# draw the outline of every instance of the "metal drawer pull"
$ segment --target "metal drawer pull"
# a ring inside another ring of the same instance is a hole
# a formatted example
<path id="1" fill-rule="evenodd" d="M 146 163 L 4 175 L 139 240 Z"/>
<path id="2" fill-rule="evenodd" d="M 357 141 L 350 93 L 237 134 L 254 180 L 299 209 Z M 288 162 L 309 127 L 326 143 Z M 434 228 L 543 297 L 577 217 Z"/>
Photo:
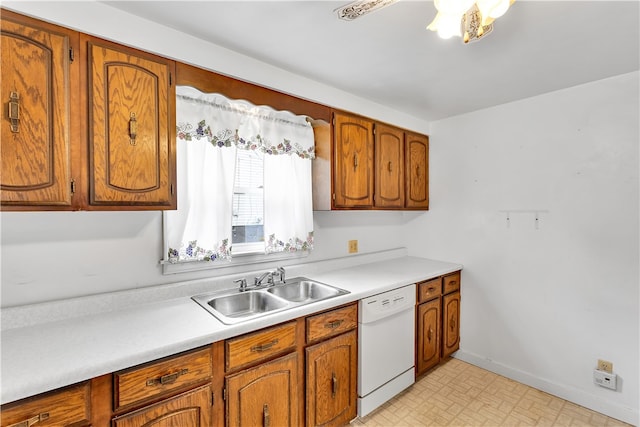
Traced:
<path id="1" fill-rule="evenodd" d="M 338 385 L 338 381 L 336 376 L 335 373 L 332 373 L 332 398 L 335 398 L 337 391 Z"/>
<path id="2" fill-rule="evenodd" d="M 135 146 L 136 144 L 137 128 L 137 122 L 136 115 L 133 111 L 130 114 L 129 128 L 130 144 Z"/>
<path id="3" fill-rule="evenodd" d="M 7 427 L 30 427 L 36 424 L 41 421 L 47 420 L 50 416 L 48 412 L 45 412 L 28 419 L 9 426 Z"/>
<path id="4" fill-rule="evenodd" d="M 453 286 L 457 285 L 457 281 L 455 280 L 451 281 L 446 285 L 449 286 Z"/>
<path id="5" fill-rule="evenodd" d="M 270 342 L 265 344 L 261 344 L 253 346 L 250 348 L 251 352 L 262 352 L 270 349 L 280 341 L 278 339 L 274 339 L 274 340 Z"/>
<path id="6" fill-rule="evenodd" d="M 324 327 L 330 329 L 335 329 L 339 327 L 344 321 L 344 319 L 341 319 L 326 323 L 325 323 Z"/>
<path id="7" fill-rule="evenodd" d="M 178 378 L 180 376 L 188 373 L 188 369 L 184 368 L 172 374 L 167 374 L 160 377 L 159 378 L 149 379 L 146 382 L 146 386 L 165 385 L 174 383 Z"/>
<path id="8" fill-rule="evenodd" d="M 10 121 L 10 126 L 11 132 L 15 133 L 19 133 L 20 108 L 19 100 L 20 98 L 18 92 L 10 92 L 10 99 L 8 103 L 8 117 Z"/>
<path id="9" fill-rule="evenodd" d="M 270 425 L 270 418 L 268 404 L 264 404 L 263 407 L 263 426 L 265 427 L 269 427 Z"/>

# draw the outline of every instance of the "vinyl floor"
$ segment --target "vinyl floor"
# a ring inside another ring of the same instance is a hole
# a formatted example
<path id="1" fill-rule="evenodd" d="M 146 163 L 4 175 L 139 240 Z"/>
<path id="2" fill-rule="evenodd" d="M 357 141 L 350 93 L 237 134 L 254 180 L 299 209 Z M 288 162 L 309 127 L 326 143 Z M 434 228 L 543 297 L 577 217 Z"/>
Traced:
<path id="1" fill-rule="evenodd" d="M 414 385 L 365 417 L 354 420 L 350 425 L 355 427 L 448 426 L 630 426 L 627 424 L 483 369 L 456 359 L 449 359 L 418 379 Z"/>

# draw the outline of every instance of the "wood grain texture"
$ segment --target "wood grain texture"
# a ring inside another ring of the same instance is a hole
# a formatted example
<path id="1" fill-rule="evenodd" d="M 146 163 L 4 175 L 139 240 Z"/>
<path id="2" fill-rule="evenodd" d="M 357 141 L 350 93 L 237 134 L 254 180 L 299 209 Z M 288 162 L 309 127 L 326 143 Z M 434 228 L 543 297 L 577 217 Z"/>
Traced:
<path id="1" fill-rule="evenodd" d="M 416 347 L 416 376 L 419 376 L 440 362 L 441 336 L 441 302 L 439 297 L 436 297 L 430 301 L 418 305 L 417 310 Z"/>
<path id="2" fill-rule="evenodd" d="M 91 399 L 89 381 L 81 384 L 38 396 L 2 406 L 0 426 L 6 427 L 40 416 L 40 420 L 36 425 L 40 427 L 85 426 L 90 424 L 91 416 L 90 403 Z"/>
<path id="3" fill-rule="evenodd" d="M 373 208 L 374 187 L 373 140 L 373 122 L 366 118 L 339 112 L 334 112 L 334 193 L 333 208 Z"/>
<path id="4" fill-rule="evenodd" d="M 429 205 L 429 141 L 428 136 L 407 132 L 405 138 L 405 146 L 406 184 L 405 188 L 406 194 L 406 198 L 405 202 L 406 208 L 413 209 L 428 209 Z"/>
<path id="5" fill-rule="evenodd" d="M 198 384 L 211 379 L 213 366 L 211 352 L 209 347 L 182 355 L 175 356 L 145 365 L 114 373 L 114 405 L 116 410 L 128 406 L 154 398 L 166 395 L 194 384 Z M 166 383 L 159 382 L 162 377 L 169 378 Z M 166 376 L 175 375 L 175 379 Z"/>
<path id="6" fill-rule="evenodd" d="M 227 414 L 227 425 L 241 427 L 265 426 L 284 427 L 298 425 L 298 402 L 301 397 L 300 393 L 301 389 L 298 380 L 298 356 L 296 352 L 291 354 L 229 376 L 226 380 L 227 398 L 226 402 Z"/>
<path id="7" fill-rule="evenodd" d="M 442 292 L 442 278 L 438 278 L 431 280 L 427 281 L 418 283 L 418 295 L 417 302 L 425 302 L 436 297 L 440 296 Z"/>
<path id="8" fill-rule="evenodd" d="M 175 154 L 175 128 L 170 128 L 175 114 L 175 86 L 170 84 L 169 79 L 175 64 L 171 61 L 96 39 L 83 37 L 87 45 L 89 81 L 88 94 L 90 111 L 89 120 L 90 200 L 91 205 L 154 206 L 172 208 L 175 202 L 170 187 L 175 184 L 172 174 Z M 135 117 L 135 138 L 131 135 L 131 119 Z"/>
<path id="9" fill-rule="evenodd" d="M 316 342 L 345 332 L 356 328 L 358 319 L 357 306 L 357 302 L 348 306 L 336 309 L 319 314 L 307 317 L 306 322 L 306 343 Z"/>
<path id="10" fill-rule="evenodd" d="M 357 331 L 351 331 L 307 348 L 306 353 L 307 404 L 306 413 L 307 426 L 341 426 L 346 424 L 356 416 L 357 380 Z"/>
<path id="11" fill-rule="evenodd" d="M 461 276 L 460 271 L 452 274 L 448 275 L 443 278 L 443 294 L 447 294 L 460 289 L 460 278 Z"/>
<path id="12" fill-rule="evenodd" d="M 404 130 L 388 125 L 375 123 L 375 144 L 374 148 L 375 158 L 375 198 L 374 203 L 375 207 L 380 208 L 391 209 L 395 208 L 400 209 L 404 208 L 405 200 L 405 193 L 404 189 L 405 185 L 404 174 L 405 169 L 404 148 Z"/>
<path id="13" fill-rule="evenodd" d="M 206 385 L 151 406 L 139 410 L 113 419 L 113 427 L 138 427 L 142 426 L 149 427 L 211 427 L 211 391 L 209 385 Z"/>
<path id="14" fill-rule="evenodd" d="M 230 339 L 225 341 L 225 369 L 227 372 L 254 364 L 258 362 L 266 360 L 293 350 L 296 346 L 296 329 L 297 325 L 295 321 L 291 321 L 286 323 Z"/>
<path id="15" fill-rule="evenodd" d="M 460 292 L 457 291 L 446 295 L 442 299 L 442 320 L 443 318 L 442 331 L 443 336 L 442 343 L 442 357 L 444 358 L 450 355 L 459 348 L 460 336 Z"/>
<path id="16" fill-rule="evenodd" d="M 70 208 L 72 203 L 71 182 L 71 155 L 70 148 L 72 133 L 69 114 L 76 112 L 71 92 L 71 78 L 77 78 L 78 66 L 70 64 L 69 49 L 78 44 L 78 33 L 28 18 L 3 10 L 1 22 L 1 63 L 2 73 L 0 97 L 2 106 L 0 156 L 2 173 L 0 186 L 3 209 L 24 206 L 39 208 Z M 7 111 L 11 93 L 18 94 L 19 114 L 17 132 L 13 132 Z"/>
<path id="17" fill-rule="evenodd" d="M 207 70 L 178 62 L 176 72 L 176 84 L 194 87 L 206 93 L 219 93 L 229 98 L 246 100 L 256 105 L 267 105 L 277 110 L 283 110 L 292 112 L 298 115 L 305 115 L 315 119 L 320 119 L 327 122 L 331 122 L 331 111 L 330 107 L 313 102 L 264 87 L 212 72 Z"/>

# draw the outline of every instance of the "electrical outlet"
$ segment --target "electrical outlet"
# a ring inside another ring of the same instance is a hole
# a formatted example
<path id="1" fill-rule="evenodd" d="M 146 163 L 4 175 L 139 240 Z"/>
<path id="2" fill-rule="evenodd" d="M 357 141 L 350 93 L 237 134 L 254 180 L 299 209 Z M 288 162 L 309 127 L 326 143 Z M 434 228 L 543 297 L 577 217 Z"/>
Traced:
<path id="1" fill-rule="evenodd" d="M 358 240 L 349 240 L 348 245 L 348 252 L 351 253 L 357 253 L 358 251 Z"/>
<path id="2" fill-rule="evenodd" d="M 614 390 L 618 389 L 617 388 L 617 374 L 608 373 L 597 369 L 593 371 L 594 373 L 594 383 L 600 386 Z"/>
<path id="3" fill-rule="evenodd" d="M 606 372 L 611 374 L 613 371 L 613 365 L 611 362 L 600 359 L 598 361 L 597 368 L 598 370 Z"/>

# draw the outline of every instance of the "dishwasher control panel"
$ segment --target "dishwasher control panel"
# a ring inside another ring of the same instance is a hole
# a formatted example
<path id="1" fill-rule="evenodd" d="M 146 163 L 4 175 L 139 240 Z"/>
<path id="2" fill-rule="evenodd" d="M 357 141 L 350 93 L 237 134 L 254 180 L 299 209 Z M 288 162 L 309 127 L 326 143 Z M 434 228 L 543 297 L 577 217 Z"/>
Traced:
<path id="1" fill-rule="evenodd" d="M 415 305 L 416 297 L 416 289 L 415 285 L 409 285 L 403 287 L 378 294 L 360 300 L 359 315 L 359 322 L 362 323 L 374 322 L 385 317 L 393 315 L 404 310 L 413 309 Z"/>

